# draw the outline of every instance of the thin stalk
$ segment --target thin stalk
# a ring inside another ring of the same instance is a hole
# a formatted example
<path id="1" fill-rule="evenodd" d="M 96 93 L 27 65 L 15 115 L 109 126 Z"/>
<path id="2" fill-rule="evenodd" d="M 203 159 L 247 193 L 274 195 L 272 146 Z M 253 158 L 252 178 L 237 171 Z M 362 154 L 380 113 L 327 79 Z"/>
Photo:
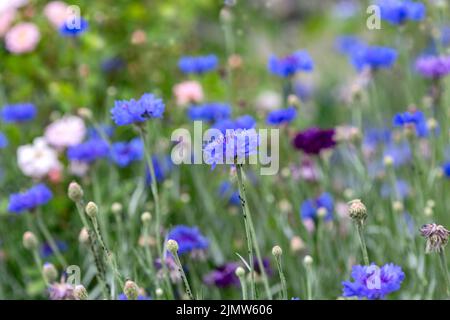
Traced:
<path id="1" fill-rule="evenodd" d="M 312 288 L 311 275 L 312 277 L 311 271 L 311 267 L 312 266 L 308 265 L 306 267 L 306 277 L 307 295 L 307 300 L 312 300 Z"/>
<path id="2" fill-rule="evenodd" d="M 37 249 L 34 249 L 32 250 L 33 258 L 37 267 L 38 268 L 43 279 L 45 284 L 48 286 L 49 284 L 43 272 L 43 266 L 42 261 L 40 257 L 39 253 Z"/>
<path id="3" fill-rule="evenodd" d="M 450 278 L 449 273 L 447 268 L 447 264 L 445 252 L 442 248 L 439 253 L 440 259 L 440 261 L 446 284 L 446 291 L 448 296 L 450 296 Z"/>
<path id="4" fill-rule="evenodd" d="M 287 300 L 287 288 L 285 276 L 283 271 L 282 266 L 281 257 L 279 256 L 277 256 L 275 257 L 277 266 L 278 269 L 281 282 L 282 290 L 282 300 Z"/>
<path id="5" fill-rule="evenodd" d="M 238 277 L 240 282 L 242 292 L 242 296 L 243 300 L 248 300 L 247 285 L 246 281 L 245 276 L 241 276 L 243 277 Z"/>
<path id="6" fill-rule="evenodd" d="M 176 265 L 177 263 L 178 271 L 179 271 L 187 294 L 190 299 L 191 300 L 195 300 L 185 273 L 180 260 L 177 252 L 173 252 L 172 254 L 173 254 Z"/>
<path id="7" fill-rule="evenodd" d="M 363 256 L 364 264 L 368 266 L 370 264 L 368 254 L 364 236 L 363 231 L 363 227 L 362 223 L 357 222 L 356 225 L 359 239 Z"/>

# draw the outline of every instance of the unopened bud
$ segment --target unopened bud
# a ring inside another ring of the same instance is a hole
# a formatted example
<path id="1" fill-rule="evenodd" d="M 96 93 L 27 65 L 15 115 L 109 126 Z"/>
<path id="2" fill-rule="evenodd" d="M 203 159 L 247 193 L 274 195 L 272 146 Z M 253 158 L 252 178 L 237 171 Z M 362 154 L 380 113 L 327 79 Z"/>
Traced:
<path id="1" fill-rule="evenodd" d="M 394 158 L 393 160 L 392 156 L 387 155 L 383 158 L 383 162 L 385 166 L 389 167 L 393 165 L 394 161 Z"/>
<path id="2" fill-rule="evenodd" d="M 57 278 L 58 276 L 58 272 L 53 264 L 46 262 L 43 267 L 43 274 L 46 280 L 50 283 L 54 282 Z"/>
<path id="3" fill-rule="evenodd" d="M 300 251 L 304 249 L 305 247 L 304 241 L 298 236 L 293 236 L 290 242 L 290 247 L 292 252 L 293 251 L 295 253 Z"/>
<path id="4" fill-rule="evenodd" d="M 358 199 L 357 199 L 350 201 L 348 204 L 348 213 L 351 219 L 358 222 L 363 223 L 367 217 L 367 209 L 363 203 Z"/>
<path id="5" fill-rule="evenodd" d="M 88 216 L 93 219 L 94 218 L 96 217 L 98 213 L 98 209 L 97 205 L 94 202 L 90 201 L 86 206 L 85 210 Z"/>
<path id="6" fill-rule="evenodd" d="M 245 271 L 243 267 L 240 266 L 236 268 L 235 273 L 237 277 L 241 278 L 245 276 Z"/>
<path id="7" fill-rule="evenodd" d="M 296 95 L 292 94 L 290 94 L 287 98 L 288 104 L 289 106 L 293 106 L 298 107 L 300 106 L 300 101 Z"/>
<path id="8" fill-rule="evenodd" d="M 76 300 L 87 300 L 88 298 L 88 293 L 86 289 L 83 285 L 76 285 L 74 289 L 74 293 L 73 293 Z"/>
<path id="9" fill-rule="evenodd" d="M 123 209 L 123 207 L 121 203 L 115 202 L 111 205 L 111 212 L 116 215 L 121 213 Z"/>
<path id="10" fill-rule="evenodd" d="M 141 219 L 142 223 L 147 224 L 150 222 L 152 217 L 150 212 L 145 212 L 141 215 Z"/>
<path id="11" fill-rule="evenodd" d="M 83 197 L 84 194 L 82 189 L 80 185 L 76 182 L 74 181 L 70 183 L 68 189 L 68 196 L 72 201 L 77 202 L 81 201 Z"/>
<path id="12" fill-rule="evenodd" d="M 179 246 L 178 245 L 177 241 L 176 241 L 172 239 L 171 239 L 167 241 L 167 248 L 172 254 L 176 254 L 178 251 Z"/>
<path id="13" fill-rule="evenodd" d="M 276 257 L 280 257 L 282 254 L 282 250 L 280 246 L 277 245 L 273 247 L 272 250 L 272 254 Z"/>
<path id="14" fill-rule="evenodd" d="M 28 231 L 24 233 L 23 238 L 23 245 L 26 249 L 31 250 L 32 250 L 36 249 L 38 245 L 38 241 L 36 237 L 32 232 Z"/>
<path id="15" fill-rule="evenodd" d="M 325 218 L 328 212 L 326 208 L 324 207 L 319 207 L 317 210 L 317 214 L 319 218 Z"/>
<path id="16" fill-rule="evenodd" d="M 86 120 L 88 120 L 92 118 L 92 111 L 90 109 L 86 108 L 79 108 L 77 111 L 78 115 L 82 118 Z"/>
<path id="17" fill-rule="evenodd" d="M 313 263 L 313 259 L 310 255 L 306 255 L 303 260 L 303 262 L 305 266 L 309 266 Z"/>
<path id="18" fill-rule="evenodd" d="M 136 300 L 138 296 L 139 292 L 139 288 L 136 283 L 130 280 L 127 280 L 124 286 L 124 288 L 123 290 L 128 300 Z"/>
<path id="19" fill-rule="evenodd" d="M 405 209 L 404 208 L 403 202 L 399 201 L 394 201 L 393 204 L 393 210 L 396 212 L 401 212 Z"/>
<path id="20" fill-rule="evenodd" d="M 156 296 L 161 297 L 163 294 L 164 293 L 162 288 L 158 288 L 155 290 Z"/>

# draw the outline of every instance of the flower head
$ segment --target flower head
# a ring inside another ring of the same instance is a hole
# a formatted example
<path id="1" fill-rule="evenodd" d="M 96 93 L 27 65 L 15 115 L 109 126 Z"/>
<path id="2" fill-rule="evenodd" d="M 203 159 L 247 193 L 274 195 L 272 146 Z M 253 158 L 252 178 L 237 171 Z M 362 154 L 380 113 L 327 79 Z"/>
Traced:
<path id="1" fill-rule="evenodd" d="M 14 54 L 21 54 L 30 52 L 34 50 L 40 40 L 40 34 L 39 30 L 35 24 L 26 22 L 27 23 L 20 23 L 14 26 L 6 33 L 5 38 L 5 46 L 8 51 Z"/>
<path id="2" fill-rule="evenodd" d="M 0 112 L 1 117 L 4 122 L 9 123 L 20 123 L 28 121 L 34 119 L 37 113 L 36 107 L 30 103 L 21 103 L 19 104 L 7 105 L 2 108 Z"/>
<path id="3" fill-rule="evenodd" d="M 232 184 L 228 181 L 225 181 L 220 184 L 218 192 L 220 197 L 226 199 L 229 204 L 232 205 L 239 206 L 241 202 L 240 200 L 239 191 L 233 188 Z"/>
<path id="4" fill-rule="evenodd" d="M 289 123 L 294 120 L 297 114 L 297 111 L 295 107 L 287 107 L 289 108 L 275 110 L 270 112 L 267 116 L 266 122 L 270 125 L 280 125 L 285 123 Z"/>
<path id="5" fill-rule="evenodd" d="M 392 48 L 379 46 L 371 46 L 364 45 L 360 46 L 355 46 L 350 54 L 350 58 L 353 65 L 358 71 L 362 71 L 364 68 L 368 67 L 371 69 L 389 68 L 392 67 L 396 60 L 398 55 L 396 50 Z"/>
<path id="6" fill-rule="evenodd" d="M 229 118 L 231 114 L 231 106 L 227 104 L 223 103 L 208 103 L 201 105 L 197 106 L 193 106 L 188 109 L 188 115 L 190 119 L 194 121 L 197 120 L 209 121 L 211 122 Z"/>
<path id="7" fill-rule="evenodd" d="M 115 101 L 115 106 L 111 110 L 112 118 L 116 124 L 120 126 L 135 123 L 141 123 L 151 118 L 162 118 L 164 112 L 165 106 L 162 100 L 154 95 L 148 93 L 143 95 L 139 100 L 132 99 L 128 101 L 124 100 L 120 101 Z"/>
<path id="8" fill-rule="evenodd" d="M 425 56 L 419 57 L 416 61 L 415 66 L 416 70 L 423 76 L 427 78 L 438 79 L 444 77 L 450 73 L 450 56 Z"/>
<path id="9" fill-rule="evenodd" d="M 427 253 L 435 252 L 439 252 L 444 249 L 447 244 L 449 239 L 450 231 L 441 225 L 438 225 L 434 223 L 430 223 L 432 224 L 427 224 L 423 225 L 420 229 L 421 235 L 427 239 L 426 248 Z"/>
<path id="10" fill-rule="evenodd" d="M 302 220 L 314 220 L 318 218 L 319 210 L 324 210 L 325 215 L 324 219 L 327 221 L 333 219 L 334 202 L 333 198 L 330 194 L 325 192 L 318 197 L 314 199 L 309 199 L 303 202 L 300 209 L 301 216 Z"/>
<path id="11" fill-rule="evenodd" d="M 301 71 L 310 72 L 314 69 L 314 65 L 313 61 L 307 51 L 303 50 L 300 50 L 281 58 L 274 56 L 269 57 L 268 65 L 269 71 L 274 74 L 281 77 L 288 77 L 292 76 Z"/>
<path id="12" fill-rule="evenodd" d="M 68 115 L 60 119 L 55 121 L 46 127 L 44 136 L 47 142 L 51 145 L 59 149 L 76 145 L 82 142 L 86 133 L 86 128 L 83 121 L 80 117 Z"/>
<path id="13" fill-rule="evenodd" d="M 179 59 L 178 66 L 181 71 L 186 74 L 202 74 L 213 70 L 217 68 L 218 63 L 218 59 L 215 55 L 212 54 L 204 56 L 184 56 Z"/>
<path id="14" fill-rule="evenodd" d="M 425 17 L 426 9 L 425 5 L 421 2 L 417 2 L 408 0 L 379 0 L 377 3 L 380 8 L 381 14 L 381 18 L 395 25 L 399 25 L 404 23 L 409 20 L 414 21 L 421 21 Z"/>
<path id="15" fill-rule="evenodd" d="M 17 150 L 17 157 L 18 165 L 22 172 L 27 176 L 35 178 L 42 178 L 46 176 L 54 170 L 59 170 L 61 167 L 61 163 L 59 162 L 57 153 L 53 148 L 49 147 L 44 138 L 41 137 L 34 139 L 33 144 L 20 146 Z"/>
<path id="16" fill-rule="evenodd" d="M 423 112 L 419 111 L 414 112 L 409 112 L 399 113 L 394 116 L 393 121 L 393 125 L 397 127 L 413 127 L 415 130 L 418 137 L 427 137 L 429 132 L 428 128 L 427 121 Z"/>
<path id="17" fill-rule="evenodd" d="M 61 1 L 50 1 L 44 8 L 44 14 L 46 17 L 55 27 L 60 28 L 65 22 L 68 17 L 68 5 L 65 3 Z"/>
<path id="18" fill-rule="evenodd" d="M 87 163 L 91 163 L 98 159 L 100 159 L 109 156 L 109 146 L 104 140 L 100 139 L 89 139 L 89 140 L 74 146 L 68 148 L 67 152 L 67 156 L 69 160 L 82 162 Z"/>
<path id="19" fill-rule="evenodd" d="M 144 149 L 142 141 L 140 138 L 136 138 L 128 142 L 117 142 L 112 144 L 110 152 L 110 156 L 113 162 L 117 164 L 120 167 L 125 167 L 132 163 L 132 162 L 142 160 L 144 152 Z"/>
<path id="20" fill-rule="evenodd" d="M 167 238 L 171 240 L 175 240 L 178 244 L 178 254 L 181 255 L 190 252 L 198 250 L 206 250 L 209 245 L 208 239 L 201 234 L 198 228 L 194 227 L 190 227 L 183 225 L 179 225 L 172 228 L 168 234 Z"/>
<path id="21" fill-rule="evenodd" d="M 68 37 L 77 37 L 85 33 L 88 28 L 88 22 L 83 18 L 78 18 L 78 17 L 71 20 L 67 21 L 61 25 L 59 29 L 59 33 L 63 36 Z"/>
<path id="22" fill-rule="evenodd" d="M 336 142 L 334 138 L 335 133 L 335 129 L 328 129 L 311 128 L 297 133 L 293 140 L 293 144 L 295 148 L 303 151 L 308 154 L 319 154 L 322 150 L 331 148 L 335 146 Z"/>
<path id="23" fill-rule="evenodd" d="M 230 262 L 218 267 L 214 270 L 204 276 L 203 281 L 208 285 L 213 285 L 222 288 L 233 286 L 237 286 L 240 284 L 239 279 L 236 275 L 235 272 L 239 265 L 239 264 L 234 262 Z"/>
<path id="24" fill-rule="evenodd" d="M 200 83 L 196 81 L 185 81 L 174 86 L 173 91 L 176 98 L 177 105 L 182 106 L 186 105 L 190 103 L 197 103 L 203 100 L 204 95 L 202 87 Z"/>
<path id="25" fill-rule="evenodd" d="M 399 290 L 404 279 L 405 275 L 400 267 L 392 264 L 387 264 L 380 268 L 374 264 L 367 266 L 363 266 L 359 265 L 353 266 L 351 275 L 354 281 L 346 281 L 342 282 L 343 288 L 343 297 L 351 297 L 355 296 L 359 298 L 366 298 L 371 300 L 376 299 L 383 299 L 388 294 Z"/>
<path id="26" fill-rule="evenodd" d="M 47 187 L 45 184 L 38 184 L 29 189 L 22 193 L 16 193 L 10 195 L 9 200 L 8 211 L 14 213 L 21 213 L 24 211 L 30 211 L 34 209 L 39 206 L 43 205 L 47 203 L 52 199 L 53 195 L 51 191 Z"/>
<path id="27" fill-rule="evenodd" d="M 446 162 L 448 163 L 445 163 L 442 167 L 443 172 L 446 177 L 449 178 L 450 178 L 450 162 Z"/>
<path id="28" fill-rule="evenodd" d="M 74 291 L 74 286 L 70 284 L 64 282 L 60 282 L 60 283 L 55 282 L 50 285 L 48 291 L 49 289 L 49 296 L 51 300 L 75 300 Z"/>
<path id="29" fill-rule="evenodd" d="M 256 121 L 252 116 L 248 115 L 244 115 L 232 120 L 234 119 L 225 119 L 217 121 L 213 126 L 213 128 L 220 130 L 223 134 L 226 134 L 226 130 L 251 129 L 255 127 L 256 123 Z"/>

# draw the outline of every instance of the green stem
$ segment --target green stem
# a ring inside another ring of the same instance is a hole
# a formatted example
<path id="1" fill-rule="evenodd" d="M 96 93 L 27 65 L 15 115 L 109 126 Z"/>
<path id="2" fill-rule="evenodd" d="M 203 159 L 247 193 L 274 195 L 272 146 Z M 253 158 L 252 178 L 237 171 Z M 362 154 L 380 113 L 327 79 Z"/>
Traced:
<path id="1" fill-rule="evenodd" d="M 449 273 L 447 268 L 447 264 L 446 257 L 444 249 L 441 249 L 439 253 L 441 266 L 442 267 L 445 280 L 446 284 L 446 291 L 448 296 L 450 296 L 450 278 Z"/>
<path id="2" fill-rule="evenodd" d="M 368 266 L 370 264 L 368 254 L 364 236 L 363 231 L 363 227 L 362 223 L 356 222 L 357 232 L 358 230 L 358 235 L 360 243 L 363 256 L 364 264 Z"/>
<path id="3" fill-rule="evenodd" d="M 173 252 L 174 259 L 176 263 L 184 284 L 186 292 L 190 300 L 195 300 L 185 273 L 180 261 L 179 257 L 177 252 Z"/>
<path id="4" fill-rule="evenodd" d="M 277 267 L 278 269 L 281 282 L 282 290 L 282 298 L 283 300 L 287 300 L 287 288 L 286 281 L 282 267 L 281 257 L 277 256 L 274 258 L 276 259 Z"/>
<path id="5" fill-rule="evenodd" d="M 241 285 L 242 295 L 243 300 L 248 300 L 247 286 L 245 276 L 241 277 L 239 277 L 240 285 Z"/>
<path id="6" fill-rule="evenodd" d="M 309 266 L 306 266 L 306 276 L 307 294 L 307 300 L 312 300 L 312 293 L 311 274 L 311 266 L 307 265 Z"/>

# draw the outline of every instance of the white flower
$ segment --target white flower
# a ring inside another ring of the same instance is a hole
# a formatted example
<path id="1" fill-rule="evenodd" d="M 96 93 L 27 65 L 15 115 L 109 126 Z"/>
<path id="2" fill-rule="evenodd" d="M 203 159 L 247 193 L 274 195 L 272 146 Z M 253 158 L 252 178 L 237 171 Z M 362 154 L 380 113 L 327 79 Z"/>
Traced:
<path id="1" fill-rule="evenodd" d="M 18 165 L 24 175 L 29 176 L 35 178 L 42 178 L 46 176 L 52 170 L 61 168 L 61 164 L 58 159 L 56 151 L 47 145 L 43 137 L 39 137 L 34 140 L 33 144 L 28 145 L 20 146 L 17 151 Z"/>
<path id="2" fill-rule="evenodd" d="M 85 125 L 83 121 L 80 117 L 68 115 L 48 125 L 44 135 L 47 142 L 58 149 L 62 149 L 62 148 L 76 145 L 82 142 L 86 133 L 86 129 Z"/>

